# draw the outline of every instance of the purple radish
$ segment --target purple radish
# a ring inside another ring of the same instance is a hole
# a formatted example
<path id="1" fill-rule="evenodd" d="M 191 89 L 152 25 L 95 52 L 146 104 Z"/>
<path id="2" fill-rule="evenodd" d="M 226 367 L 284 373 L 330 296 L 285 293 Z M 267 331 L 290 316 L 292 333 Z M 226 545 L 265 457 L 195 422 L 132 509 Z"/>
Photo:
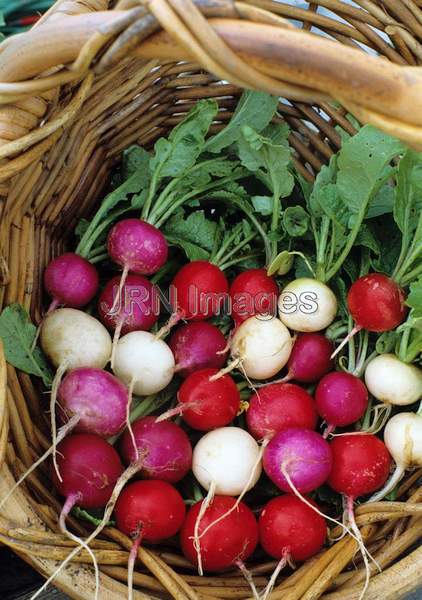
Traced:
<path id="1" fill-rule="evenodd" d="M 363 416 L 366 410 L 368 403 L 368 391 L 364 384 L 358 377 L 346 372 L 331 372 L 324 376 L 318 384 L 315 395 L 316 407 L 319 415 L 326 421 L 328 426 L 324 435 L 325 437 L 334 430 L 337 425 L 342 427 L 353 424 Z"/>
<path id="2" fill-rule="evenodd" d="M 64 305 L 73 308 L 79 308 L 88 304 L 93 298 L 97 292 L 99 283 L 99 279 L 98 274 L 94 266 L 84 258 L 74 253 L 69 252 L 62 255 L 51 261 L 44 272 L 44 285 L 47 292 L 53 300 L 48 310 L 49 313 L 60 305 Z"/>
<path id="3" fill-rule="evenodd" d="M 174 355 L 176 363 L 176 372 L 184 378 L 196 371 L 207 368 L 213 368 L 220 369 L 224 364 L 227 358 L 228 350 L 226 339 L 220 330 L 215 326 L 210 323 L 203 321 L 189 323 L 177 329 L 172 335 L 168 343 Z"/>
<path id="4" fill-rule="evenodd" d="M 64 378 L 58 390 L 58 399 L 60 408 L 58 412 L 61 421 L 66 424 L 72 416 L 78 416 L 78 421 L 73 432 L 97 434 L 102 437 L 109 437 L 117 434 L 125 427 L 127 409 L 129 397 L 128 390 L 115 376 L 101 369 L 95 368 L 80 368 L 70 371 Z"/>
<path id="5" fill-rule="evenodd" d="M 276 433 L 264 451 L 263 464 L 265 472 L 275 485 L 285 492 L 292 492 L 296 490 L 302 493 L 308 493 L 316 489 L 326 481 L 330 474 L 332 463 L 332 455 L 330 446 L 322 436 L 315 432 L 307 429 L 291 428 Z"/>
<path id="6" fill-rule="evenodd" d="M 295 380 L 304 383 L 313 383 L 320 379 L 333 368 L 334 362 L 331 358 L 334 348 L 333 343 L 320 333 L 303 333 L 298 335 L 293 347 L 289 360 L 287 364 L 288 372 L 286 376 L 282 381 L 286 382 L 291 380 Z"/>
<path id="7" fill-rule="evenodd" d="M 192 460 L 192 448 L 187 434 L 177 425 L 170 421 L 156 422 L 156 417 L 152 416 L 138 419 L 132 425 L 133 438 L 128 430 L 123 435 L 120 448 L 121 455 L 125 464 L 138 464 L 138 469 L 141 476 L 148 479 L 159 479 L 171 483 L 175 483 L 181 480 L 191 468 Z M 136 444 L 136 451 L 133 444 L 133 439 Z"/>

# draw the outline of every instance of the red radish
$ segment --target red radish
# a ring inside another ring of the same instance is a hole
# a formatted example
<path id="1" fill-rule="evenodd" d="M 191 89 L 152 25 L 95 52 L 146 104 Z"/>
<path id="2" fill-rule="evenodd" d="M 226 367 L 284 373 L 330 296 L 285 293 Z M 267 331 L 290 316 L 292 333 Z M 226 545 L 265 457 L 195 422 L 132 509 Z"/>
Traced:
<path id="1" fill-rule="evenodd" d="M 215 326 L 210 323 L 203 321 L 187 323 L 176 330 L 171 337 L 168 343 L 173 353 L 176 363 L 176 371 L 180 376 L 185 378 L 199 369 L 210 368 L 220 369 L 225 363 L 228 352 L 227 343 L 225 338 L 221 331 Z"/>
<path id="2" fill-rule="evenodd" d="M 306 429 L 315 429 L 317 422 L 317 415 L 313 399 L 307 392 L 298 385 L 287 383 L 274 383 L 261 387 L 256 393 L 252 395 L 249 401 L 249 407 L 246 413 L 247 428 L 255 439 L 271 439 L 278 431 L 294 427 Z"/>
<path id="3" fill-rule="evenodd" d="M 366 387 L 362 381 L 357 377 L 350 373 L 344 372 L 331 372 L 322 378 L 317 387 L 315 395 L 316 405 L 318 413 L 327 423 L 328 426 L 326 434 L 330 433 L 336 426 L 346 426 L 356 422 L 364 415 L 368 404 L 368 392 Z"/>
<path id="4" fill-rule="evenodd" d="M 225 305 L 228 295 L 228 282 L 223 272 L 215 265 L 207 261 L 199 261 L 201 260 L 188 263 L 181 268 L 173 279 L 172 286 L 175 293 L 175 297 L 178 311 L 185 320 L 201 321 L 221 312 Z"/>
<path id="5" fill-rule="evenodd" d="M 278 564 L 271 577 L 266 588 L 261 597 L 264 600 L 268 598 L 275 584 L 280 571 L 291 561 L 304 561 L 318 553 L 323 546 L 327 533 L 326 523 L 315 502 L 305 496 L 303 500 L 293 495 L 285 495 L 274 498 L 268 502 L 261 513 L 258 523 L 260 542 L 264 550 L 271 556 L 279 560 Z"/>
<path id="6" fill-rule="evenodd" d="M 360 496 L 372 493 L 381 488 L 387 480 L 392 462 L 391 457 L 384 443 L 374 435 L 357 433 L 342 435 L 334 438 L 330 445 L 333 457 L 333 465 L 331 473 L 328 479 L 328 483 L 335 491 L 353 499 Z"/>
<path id="7" fill-rule="evenodd" d="M 53 299 L 49 312 L 61 305 L 73 308 L 79 308 L 88 304 L 93 298 L 97 292 L 99 281 L 98 273 L 93 265 L 84 258 L 74 253 L 69 252 L 62 255 L 51 261 L 44 272 L 44 285 L 48 293 Z"/>
<path id="8" fill-rule="evenodd" d="M 138 453 L 138 460 L 130 432 L 126 431 L 122 438 L 120 449 L 123 460 L 126 464 L 138 464 L 140 476 L 151 479 L 159 479 L 170 483 L 174 483 L 182 479 L 191 468 L 192 460 L 192 448 L 187 434 L 177 425 L 170 421 L 156 422 L 156 416 L 142 417 L 132 424 L 132 430 Z"/>
<path id="9" fill-rule="evenodd" d="M 318 553 L 322 547 L 326 538 L 327 530 L 325 519 L 312 509 L 300 499 L 293 495 L 288 494 L 274 498 L 268 502 L 261 513 L 258 521 L 260 537 L 260 542 L 264 550 L 272 557 L 278 559 L 289 556 L 296 561 L 304 561 Z M 317 504 L 307 497 L 306 501 L 318 508 Z"/>
<path id="10" fill-rule="evenodd" d="M 282 381 L 296 380 L 302 383 L 313 383 L 320 379 L 334 367 L 334 361 L 330 358 L 334 348 L 333 343 L 320 333 L 303 333 L 298 335 L 295 342 L 287 365 L 288 371 L 287 375 Z"/>
<path id="11" fill-rule="evenodd" d="M 70 371 L 64 378 L 58 390 L 59 416 L 63 423 L 67 423 L 75 414 L 79 419 L 73 432 L 97 434 L 102 437 L 109 437 L 118 434 L 126 424 L 126 414 L 129 396 L 127 388 L 113 375 L 101 369 L 95 368 L 81 368 Z"/>
<path id="12" fill-rule="evenodd" d="M 237 325 L 250 317 L 258 314 L 277 315 L 278 286 L 272 277 L 268 276 L 265 269 L 250 269 L 239 274 L 232 282 L 229 292 L 231 300 L 231 314 Z"/>
<path id="13" fill-rule="evenodd" d="M 109 233 L 107 243 L 107 247 L 110 258 L 128 272 L 131 271 L 138 274 L 145 275 L 150 275 L 155 273 L 165 264 L 168 254 L 168 246 L 165 238 L 159 229 L 148 223 L 139 219 L 133 218 L 129 218 L 120 221 L 113 226 Z"/>
<path id="14" fill-rule="evenodd" d="M 128 587 L 129 593 L 128 598 L 132 598 L 134 564 L 136 560 L 139 547 L 143 540 L 155 543 L 175 535 L 182 526 L 185 516 L 185 506 L 182 498 L 178 491 L 169 483 L 158 480 L 151 480 L 147 481 L 137 481 L 128 485 L 121 494 L 115 505 L 115 511 L 117 528 L 125 534 L 133 539 L 133 543 L 128 562 Z"/>
<path id="15" fill-rule="evenodd" d="M 127 277 L 120 294 L 119 303 L 112 312 L 112 308 L 119 290 L 120 277 L 117 276 L 108 281 L 100 295 L 98 303 L 98 311 L 101 321 L 111 330 L 119 329 L 122 335 L 137 330 L 150 330 L 158 319 L 160 306 L 158 293 L 156 292 L 152 283 L 146 278 L 140 275 L 130 273 Z"/>
<path id="16" fill-rule="evenodd" d="M 306 429 L 292 428 L 276 433 L 264 451 L 263 464 L 266 474 L 282 491 L 291 492 L 295 489 L 302 493 L 308 493 L 314 490 L 326 481 L 332 468 L 332 455 L 330 445 L 317 433 Z"/>
<path id="17" fill-rule="evenodd" d="M 218 373 L 217 369 L 202 369 L 188 376 L 179 389 L 177 407 L 168 411 L 159 417 L 159 421 L 174 415 L 181 414 L 184 420 L 190 427 L 202 431 L 207 431 L 228 425 L 234 419 L 240 408 L 240 393 L 233 379 L 227 374 L 213 380 L 211 378 Z"/>
<path id="18" fill-rule="evenodd" d="M 205 501 L 199 502 L 192 507 L 187 515 L 180 534 L 181 547 L 184 555 L 192 564 L 199 566 L 200 561 L 206 571 L 218 571 L 237 566 L 252 554 L 258 544 L 258 528 L 256 520 L 251 510 L 241 501 L 235 511 L 230 511 L 236 502 L 235 498 L 217 495 L 213 499 L 200 520 L 198 535 L 200 547 L 196 549 L 194 545 L 195 529 L 202 506 Z M 205 534 L 201 535 L 210 524 L 216 521 L 215 525 L 207 530 Z M 221 520 L 216 522 L 224 513 L 229 513 Z"/>

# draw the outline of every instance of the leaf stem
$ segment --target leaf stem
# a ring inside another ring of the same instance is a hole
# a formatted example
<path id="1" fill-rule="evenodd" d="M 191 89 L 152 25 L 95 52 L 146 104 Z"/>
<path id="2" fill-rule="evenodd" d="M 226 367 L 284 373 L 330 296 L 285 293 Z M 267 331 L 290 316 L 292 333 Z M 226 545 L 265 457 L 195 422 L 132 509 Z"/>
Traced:
<path id="1" fill-rule="evenodd" d="M 224 260 L 226 261 L 234 255 L 242 248 L 250 242 L 255 236 L 256 238 L 256 233 L 254 232 L 245 238 L 231 250 L 225 255 Z M 213 260 L 214 264 L 218 265 L 217 259 L 217 255 Z M 219 261 L 222 257 L 222 253 L 218 258 Z"/>
<path id="2" fill-rule="evenodd" d="M 322 218 L 321 229 L 321 234 L 318 240 L 318 235 L 315 235 L 315 229 L 314 233 L 317 249 L 317 253 L 316 278 L 324 283 L 326 279 L 325 272 L 325 256 L 329 233 L 330 223 L 330 219 L 325 214 Z"/>
<path id="3" fill-rule="evenodd" d="M 261 252 L 257 251 L 236 258 L 232 260 L 220 265 L 220 269 L 223 271 L 233 266 L 251 258 L 253 258 L 261 255 Z"/>

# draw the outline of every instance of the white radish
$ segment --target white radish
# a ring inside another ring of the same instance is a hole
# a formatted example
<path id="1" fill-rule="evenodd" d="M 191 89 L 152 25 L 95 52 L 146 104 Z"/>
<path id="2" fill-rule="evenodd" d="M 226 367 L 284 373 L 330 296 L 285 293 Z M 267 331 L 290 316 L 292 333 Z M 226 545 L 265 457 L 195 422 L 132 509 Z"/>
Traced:
<path id="1" fill-rule="evenodd" d="M 389 451 L 396 463 L 396 468 L 393 474 L 382 489 L 375 494 L 370 498 L 369 502 L 379 501 L 395 487 L 404 474 L 406 469 L 413 466 L 422 466 L 422 416 L 409 412 L 397 414 L 390 419 L 385 428 L 384 435 L 384 441 Z"/>
<path id="2" fill-rule="evenodd" d="M 338 305 L 336 297 L 330 288 L 323 283 L 315 279 L 309 278 L 298 278 L 287 285 L 280 294 L 278 301 L 279 319 L 291 330 L 302 332 L 315 332 L 323 330 L 332 323 L 337 313 Z"/>
<path id="3" fill-rule="evenodd" d="M 261 315 L 248 318 L 238 327 L 231 341 L 231 355 L 234 360 L 232 364 L 238 364 L 247 377 L 259 380 L 270 378 L 277 374 L 286 364 L 290 356 L 293 345 L 293 340 L 286 326 L 276 317 L 265 317 Z"/>
<path id="4" fill-rule="evenodd" d="M 422 370 L 415 365 L 405 363 L 400 360 L 393 354 L 381 354 L 370 361 L 365 370 L 365 383 L 370 393 L 377 399 L 385 404 L 406 406 L 419 400 L 422 396 Z"/>
<path id="5" fill-rule="evenodd" d="M 213 483 L 215 485 L 215 494 L 234 496 L 241 494 L 243 490 L 247 491 L 253 487 L 259 479 L 262 469 L 260 458 L 260 447 L 249 433 L 238 427 L 223 427 L 209 432 L 200 439 L 195 448 L 193 454 L 192 470 L 199 483 L 208 491 Z"/>
<path id="6" fill-rule="evenodd" d="M 106 328 L 96 319 L 83 311 L 71 308 L 62 308 L 54 311 L 47 315 L 42 323 L 40 333 L 40 341 L 42 349 L 57 369 L 52 386 L 50 401 L 50 413 L 52 437 L 52 445 L 53 463 L 59 479 L 61 482 L 61 477 L 58 469 L 56 457 L 56 444 L 57 432 L 55 410 L 58 387 L 64 374 L 69 370 L 83 367 L 98 368 L 104 368 L 110 358 L 112 347 L 111 337 Z"/>

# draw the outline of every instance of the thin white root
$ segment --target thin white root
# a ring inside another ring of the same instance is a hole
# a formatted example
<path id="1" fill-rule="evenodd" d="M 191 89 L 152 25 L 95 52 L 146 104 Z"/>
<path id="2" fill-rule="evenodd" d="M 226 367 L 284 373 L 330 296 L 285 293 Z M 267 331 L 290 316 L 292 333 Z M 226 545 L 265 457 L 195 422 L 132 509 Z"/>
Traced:
<path id="1" fill-rule="evenodd" d="M 340 344 L 331 355 L 330 358 L 331 360 L 335 358 L 337 355 L 343 348 L 361 329 L 361 327 L 357 326 L 355 326 L 343 340 Z"/>
<path id="2" fill-rule="evenodd" d="M 194 530 L 193 543 L 195 550 L 197 554 L 198 568 L 198 573 L 201 577 L 203 575 L 202 558 L 201 554 L 200 539 L 199 531 L 200 523 L 207 509 L 211 503 L 214 497 L 215 493 L 216 485 L 214 481 L 212 481 L 207 495 L 202 502 L 201 507 L 196 520 Z"/>
<path id="3" fill-rule="evenodd" d="M 113 337 L 112 347 L 112 351 L 110 361 L 110 365 L 112 370 L 114 370 L 115 357 L 117 349 L 117 345 L 121 335 L 121 331 L 124 323 L 124 319 L 122 318 L 121 318 L 118 323 L 115 329 Z"/>
<path id="4" fill-rule="evenodd" d="M 86 542 L 68 530 L 66 526 L 66 519 L 75 504 L 77 504 L 81 497 L 79 492 L 68 497 L 63 507 L 59 520 L 59 525 L 61 532 L 65 534 L 70 539 L 79 545 L 81 549 L 85 549 L 91 557 L 93 563 L 95 575 L 95 591 L 94 600 L 98 600 L 99 598 L 100 579 L 98 563 L 94 554 Z"/>
<path id="5" fill-rule="evenodd" d="M 130 382 L 128 394 L 128 401 L 126 409 L 126 425 L 133 445 L 135 456 L 135 461 L 138 462 L 139 458 L 139 451 L 137 446 L 135 437 L 133 431 L 132 424 L 130 418 L 132 401 L 133 393 L 134 386 L 136 382 L 135 378 L 132 378 Z"/>
<path id="6" fill-rule="evenodd" d="M 288 558 L 286 554 L 283 555 L 274 571 L 273 572 L 269 581 L 262 595 L 260 600 L 267 600 L 271 593 L 275 585 L 277 578 L 282 570 L 286 565 L 288 561 Z"/>
<path id="7" fill-rule="evenodd" d="M 251 573 L 247 568 L 242 560 L 238 559 L 235 563 L 235 564 L 239 569 L 250 587 L 253 595 L 254 600 L 262 600 L 253 580 L 253 577 Z"/>
<path id="8" fill-rule="evenodd" d="M 189 404 L 187 403 L 185 404 L 179 404 L 177 405 L 173 408 L 166 411 L 157 417 L 155 421 L 157 423 L 167 420 L 175 416 L 181 415 L 183 411 L 185 408 L 189 408 Z"/>
<path id="9" fill-rule="evenodd" d="M 85 541 L 87 545 L 99 535 L 109 521 L 113 512 L 115 504 L 123 488 L 129 479 L 137 473 L 139 469 L 139 465 L 136 463 L 132 463 L 119 478 L 116 484 L 111 497 L 106 506 L 103 518 L 96 528 L 88 537 Z M 83 546 L 79 546 L 72 550 L 63 562 L 61 564 L 36 592 L 31 596 L 30 600 L 35 600 L 50 584 L 61 571 L 81 550 Z"/>
<path id="10" fill-rule="evenodd" d="M 122 308 L 122 304 L 121 300 L 122 292 L 124 286 L 129 272 L 129 268 L 126 264 L 123 269 L 122 273 L 117 294 L 114 298 L 113 304 L 108 314 L 112 316 L 114 312 L 115 313 L 117 308 L 121 309 Z"/>
<path id="11" fill-rule="evenodd" d="M 242 359 L 238 358 L 233 361 L 229 363 L 226 367 L 222 369 L 217 373 L 209 378 L 209 381 L 213 381 L 217 380 L 227 374 L 231 372 L 241 364 L 241 360 Z"/>
<path id="12" fill-rule="evenodd" d="M 219 516 L 216 520 L 209 524 L 202 532 L 199 537 L 200 538 L 205 535 L 208 531 L 218 523 L 224 519 L 237 509 L 241 501 L 247 492 L 251 483 L 254 478 L 256 470 L 261 462 L 265 449 L 268 444 L 270 440 L 265 438 L 264 439 L 259 452 L 256 460 L 251 471 L 251 473 L 241 493 L 238 497 L 234 505 L 227 511 L 223 514 Z"/>
<path id="13" fill-rule="evenodd" d="M 128 600 L 133 600 L 133 578 L 134 568 L 139 548 L 142 541 L 142 525 L 139 529 L 133 542 L 132 548 L 131 548 L 128 560 L 128 576 L 127 580 L 128 590 Z"/>
<path id="14" fill-rule="evenodd" d="M 402 478 L 406 470 L 401 466 L 397 465 L 395 470 L 383 488 L 370 497 L 367 503 L 377 502 L 383 499 L 387 494 L 393 490 Z"/>
<path id="15" fill-rule="evenodd" d="M 62 363 L 58 368 L 55 375 L 52 385 L 50 399 L 50 416 L 51 424 L 52 446 L 53 465 L 56 472 L 58 478 L 60 482 L 62 482 L 62 478 L 58 467 L 56 450 L 57 442 L 57 437 L 56 414 L 55 410 L 58 390 L 61 383 L 62 379 L 68 368 L 67 363 Z"/>
<path id="16" fill-rule="evenodd" d="M 0 512 L 4 505 L 13 494 L 16 490 L 31 473 L 45 460 L 52 454 L 53 450 L 53 446 L 50 446 L 44 454 L 26 471 L 12 487 L 8 492 L 6 496 L 1 500 L 0 505 Z M 69 421 L 58 430 L 57 437 L 57 444 L 59 444 L 72 429 L 76 426 L 80 419 L 79 415 L 73 415 Z"/>
<path id="17" fill-rule="evenodd" d="M 161 327 L 157 333 L 156 332 L 155 337 L 156 339 L 160 339 L 168 334 L 171 330 L 179 321 L 183 319 L 183 314 L 179 311 L 175 311 L 170 317 L 166 324 Z"/>

